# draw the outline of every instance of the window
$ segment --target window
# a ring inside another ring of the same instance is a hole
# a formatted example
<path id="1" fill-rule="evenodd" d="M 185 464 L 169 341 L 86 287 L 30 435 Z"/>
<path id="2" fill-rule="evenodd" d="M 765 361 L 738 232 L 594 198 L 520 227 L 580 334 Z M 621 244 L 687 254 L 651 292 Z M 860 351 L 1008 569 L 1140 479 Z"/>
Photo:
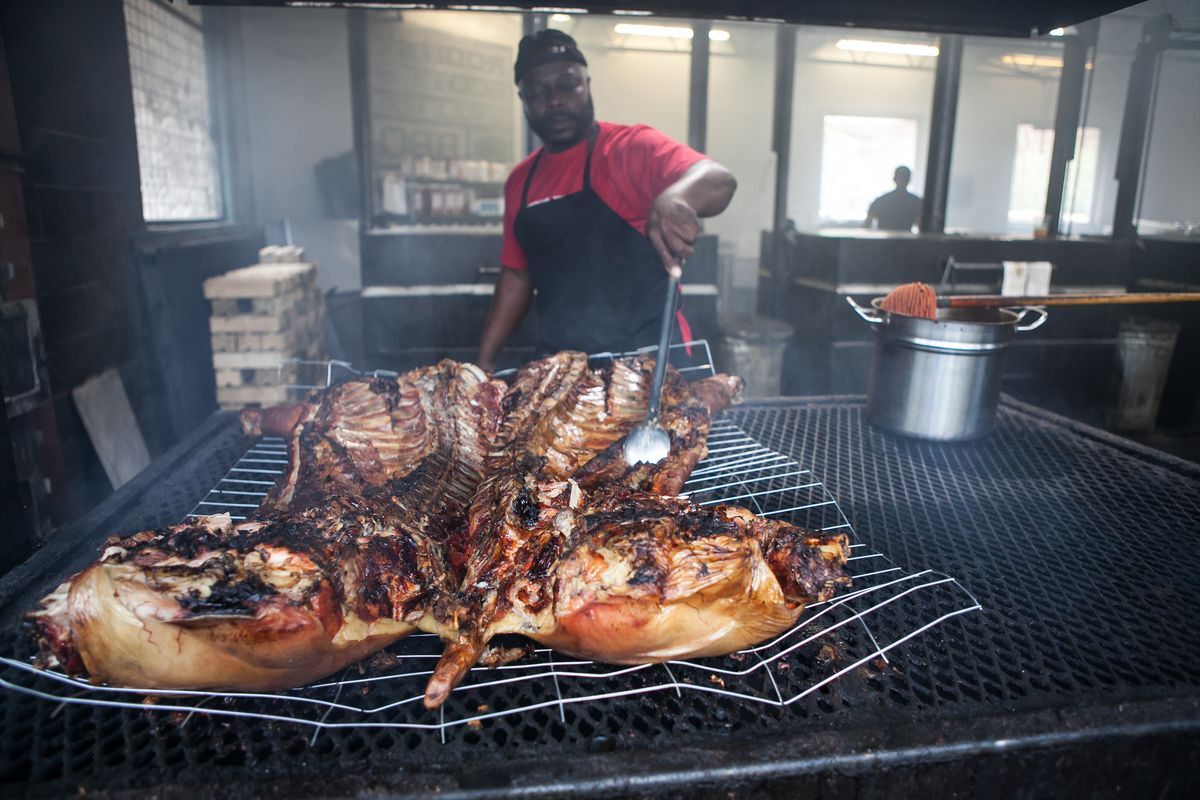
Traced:
<path id="1" fill-rule="evenodd" d="M 1009 223 L 1034 223 L 1044 215 L 1054 136 L 1054 130 L 1023 123 L 1017 126 L 1015 153 L 1008 214 Z M 1091 222 L 1099 148 L 1099 129 L 1090 127 L 1078 130 L 1075 158 L 1069 162 L 1065 181 L 1062 220 L 1084 224 Z"/>
<path id="2" fill-rule="evenodd" d="M 219 155 L 209 94 L 206 56 L 200 10 L 180 4 L 168 6 L 157 0 L 124 0 L 144 218 L 148 222 L 173 222 L 215 220 L 224 216 Z"/>
<path id="3" fill-rule="evenodd" d="M 894 188 L 892 178 L 897 166 L 907 166 L 912 169 L 916 158 L 918 126 L 915 119 L 882 117 L 829 115 L 824 117 L 820 185 L 819 214 L 822 221 L 863 223 L 872 200 Z"/>

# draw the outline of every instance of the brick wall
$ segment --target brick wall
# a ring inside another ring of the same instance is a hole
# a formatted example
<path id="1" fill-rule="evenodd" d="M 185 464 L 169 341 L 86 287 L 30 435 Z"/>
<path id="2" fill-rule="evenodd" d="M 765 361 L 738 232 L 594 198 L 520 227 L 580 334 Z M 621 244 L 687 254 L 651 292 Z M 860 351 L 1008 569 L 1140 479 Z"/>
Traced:
<path id="1" fill-rule="evenodd" d="M 130 253 L 130 239 L 141 227 L 139 176 L 122 0 L 8 0 L 0 5 L 0 34 L 4 41 L 23 153 L 25 199 L 39 306 L 67 479 L 52 503 L 57 523 L 78 515 L 108 493 L 109 486 L 71 399 L 70 391 L 88 377 L 110 367 L 120 369 L 139 419 L 155 416 L 146 412 L 155 392 L 146 366 L 137 279 Z M 158 426 L 142 424 L 153 455 L 167 444 Z"/>

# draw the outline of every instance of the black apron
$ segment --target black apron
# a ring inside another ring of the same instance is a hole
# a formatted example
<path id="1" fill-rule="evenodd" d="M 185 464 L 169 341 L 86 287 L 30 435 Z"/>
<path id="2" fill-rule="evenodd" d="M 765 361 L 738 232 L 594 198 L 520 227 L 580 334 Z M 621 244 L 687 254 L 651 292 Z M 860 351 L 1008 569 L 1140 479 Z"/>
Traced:
<path id="1" fill-rule="evenodd" d="M 514 222 L 514 232 L 525 253 L 536 296 L 538 319 L 538 356 L 566 349 L 590 353 L 626 351 L 657 343 L 668 276 L 648 239 L 602 200 L 592 188 L 590 171 L 598 126 L 593 126 L 588 139 L 581 192 L 528 206 L 528 189 L 544 151 L 539 151 L 532 164 L 521 195 L 521 205 Z"/>

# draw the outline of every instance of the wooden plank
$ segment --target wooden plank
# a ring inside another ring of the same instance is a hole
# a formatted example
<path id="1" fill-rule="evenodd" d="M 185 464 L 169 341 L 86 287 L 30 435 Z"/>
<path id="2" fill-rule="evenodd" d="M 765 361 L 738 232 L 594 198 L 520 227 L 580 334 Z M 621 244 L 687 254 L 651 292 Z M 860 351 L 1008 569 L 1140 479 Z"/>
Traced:
<path id="1" fill-rule="evenodd" d="M 270 297 L 248 298 L 216 298 L 212 300 L 212 315 L 216 317 L 246 314 L 276 314 L 288 312 L 297 315 L 304 315 L 319 302 L 319 298 L 312 291 L 304 289 L 294 289 L 279 295 Z"/>
<path id="2" fill-rule="evenodd" d="M 285 331 L 273 333 L 227 333 L 213 334 L 211 340 L 213 353 L 240 352 L 264 352 L 299 353 L 306 352 L 311 343 L 323 339 L 321 330 L 314 328 L 292 328 Z"/>
<path id="3" fill-rule="evenodd" d="M 284 311 L 277 314 L 240 314 L 228 316 L 210 316 L 210 329 L 213 334 L 222 333 L 243 333 L 247 332 L 274 333 L 288 328 L 292 323 L 295 317 L 290 311 Z"/>
<path id="4" fill-rule="evenodd" d="M 120 377 L 115 369 L 110 369 L 88 380 L 72 391 L 72 395 L 87 432 L 113 488 L 118 489 L 142 471 L 150 462 L 149 454 Z"/>
<path id="5" fill-rule="evenodd" d="M 304 247 L 291 245 L 269 245 L 259 249 L 259 263 L 299 263 L 304 262 Z"/>
<path id="6" fill-rule="evenodd" d="M 270 264 L 258 264 L 229 272 L 223 275 L 207 279 L 204 283 L 204 296 L 208 299 L 230 298 L 235 299 L 276 297 L 292 290 L 305 288 L 312 285 L 316 268 L 314 263 L 291 264 L 274 263 Z"/>
<path id="7" fill-rule="evenodd" d="M 232 388 L 245 386 L 274 387 L 281 384 L 279 368 L 247 368 L 243 369 L 215 369 L 215 379 L 217 387 L 228 387 Z M 286 383 L 289 379 L 285 376 L 282 382 Z M 285 373 L 291 372 L 285 367 Z"/>
<path id="8" fill-rule="evenodd" d="M 214 353 L 213 358 L 214 367 L 218 369 L 275 368 L 279 367 L 285 358 L 296 357 L 291 354 L 274 351 L 272 352 L 242 352 Z"/>
<path id="9" fill-rule="evenodd" d="M 215 372 L 215 380 L 217 388 L 228 387 L 237 387 L 242 386 L 244 382 L 243 373 L 249 372 L 253 375 L 254 370 L 224 369 L 217 369 Z"/>
<path id="10" fill-rule="evenodd" d="M 217 400 L 223 406 L 243 406 L 253 404 L 272 405 L 282 401 L 284 396 L 283 390 L 277 387 L 244 386 L 240 387 L 217 387 Z"/>

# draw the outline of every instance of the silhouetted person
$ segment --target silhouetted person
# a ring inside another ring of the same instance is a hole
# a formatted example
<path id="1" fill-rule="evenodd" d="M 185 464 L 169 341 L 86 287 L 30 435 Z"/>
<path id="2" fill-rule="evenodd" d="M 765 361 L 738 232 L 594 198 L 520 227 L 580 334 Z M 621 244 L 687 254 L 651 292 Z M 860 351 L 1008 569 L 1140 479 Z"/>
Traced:
<path id="1" fill-rule="evenodd" d="M 911 178 L 911 170 L 907 167 L 901 166 L 896 168 L 894 175 L 895 190 L 884 194 L 875 199 L 870 205 L 865 227 L 885 230 L 910 231 L 918 222 L 921 209 L 921 198 L 906 190 Z"/>

